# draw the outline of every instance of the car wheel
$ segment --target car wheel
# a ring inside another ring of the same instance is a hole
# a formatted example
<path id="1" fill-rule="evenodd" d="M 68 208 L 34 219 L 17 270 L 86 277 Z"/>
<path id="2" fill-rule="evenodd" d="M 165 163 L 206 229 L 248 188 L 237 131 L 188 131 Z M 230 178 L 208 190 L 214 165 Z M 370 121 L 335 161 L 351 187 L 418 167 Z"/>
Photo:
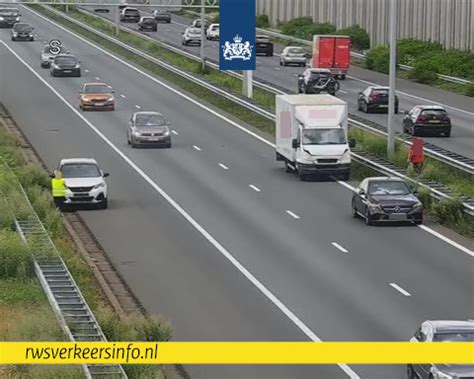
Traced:
<path id="1" fill-rule="evenodd" d="M 362 111 L 362 108 L 359 101 L 358 102 L 358 111 Z"/>
<path id="2" fill-rule="evenodd" d="M 364 101 L 363 109 L 364 113 L 369 113 L 370 109 L 369 111 L 369 107 L 368 104 Z"/>
<path id="3" fill-rule="evenodd" d="M 108 200 L 106 197 L 99 205 L 99 209 L 107 209 L 108 207 Z"/>
<path id="4" fill-rule="evenodd" d="M 408 379 L 417 379 L 417 375 L 415 373 L 413 369 L 413 366 L 411 365 L 407 365 L 407 375 Z"/>
<path id="5" fill-rule="evenodd" d="M 11 41 L 15 41 L 15 38 L 13 37 L 11 37 Z"/>
<path id="6" fill-rule="evenodd" d="M 356 206 L 354 201 L 353 201 L 351 206 L 352 212 L 353 219 L 354 218 L 360 218 L 360 217 L 357 211 Z"/>
<path id="7" fill-rule="evenodd" d="M 344 74 L 340 75 L 340 79 L 343 80 L 347 79 L 346 78 L 346 76 L 347 75 Z"/>
<path id="8" fill-rule="evenodd" d="M 171 140 L 165 147 L 167 148 L 171 148 L 172 146 Z"/>
<path id="9" fill-rule="evenodd" d="M 395 107 L 395 114 L 398 114 L 399 112 L 398 106 L 396 109 Z"/>
<path id="10" fill-rule="evenodd" d="M 413 136 L 417 136 L 419 134 L 415 126 L 413 125 L 411 129 L 411 133 L 409 133 Z"/>
<path id="11" fill-rule="evenodd" d="M 444 136 L 449 138 L 451 134 L 451 130 L 449 130 L 445 132 L 444 135 Z"/>
<path id="12" fill-rule="evenodd" d="M 330 95 L 335 96 L 336 94 L 336 92 L 329 92 Z"/>
<path id="13" fill-rule="evenodd" d="M 421 218 L 414 221 L 414 224 L 417 225 L 421 225 L 423 222 L 423 217 L 421 217 Z"/>
<path id="14" fill-rule="evenodd" d="M 134 142 L 133 137 L 131 137 L 130 144 L 132 148 L 136 148 L 137 146 L 138 145 Z"/>
<path id="15" fill-rule="evenodd" d="M 369 225 L 373 225 L 373 223 L 372 218 L 368 209 L 369 208 L 367 208 L 364 216 L 366 225 L 371 226 Z"/>

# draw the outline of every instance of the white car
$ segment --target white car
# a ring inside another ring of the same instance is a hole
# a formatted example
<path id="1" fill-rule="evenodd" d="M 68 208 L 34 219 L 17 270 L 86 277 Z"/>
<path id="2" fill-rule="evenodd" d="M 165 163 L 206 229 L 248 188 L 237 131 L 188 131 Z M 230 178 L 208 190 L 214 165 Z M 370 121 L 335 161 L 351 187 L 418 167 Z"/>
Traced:
<path id="1" fill-rule="evenodd" d="M 219 40 L 220 34 L 219 24 L 211 24 L 207 30 L 206 33 L 206 38 L 209 40 Z"/>
<path id="2" fill-rule="evenodd" d="M 186 29 L 182 36 L 182 45 L 185 46 L 192 44 L 195 44 L 199 46 L 201 45 L 201 30 L 197 28 L 193 28 L 191 27 Z"/>
<path id="3" fill-rule="evenodd" d="M 107 183 L 104 179 L 110 175 L 102 171 L 95 160 L 91 158 L 70 158 L 68 159 L 62 159 L 59 164 L 58 168 L 61 172 L 65 181 L 67 187 L 64 205 L 68 206 L 78 204 L 93 205 L 101 209 L 106 209 L 108 205 Z"/>

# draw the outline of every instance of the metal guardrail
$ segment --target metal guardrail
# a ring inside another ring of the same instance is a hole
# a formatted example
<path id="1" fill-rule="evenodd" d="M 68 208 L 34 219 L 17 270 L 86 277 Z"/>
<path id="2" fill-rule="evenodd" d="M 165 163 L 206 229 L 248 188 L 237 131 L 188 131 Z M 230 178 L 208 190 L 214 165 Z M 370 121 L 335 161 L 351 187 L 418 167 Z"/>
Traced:
<path id="1" fill-rule="evenodd" d="M 140 50 L 130 46 L 115 38 L 105 34 L 50 7 L 48 9 L 69 21 L 78 25 L 89 31 L 106 39 L 142 57 L 158 64 L 181 76 L 188 78 L 194 82 L 219 95 L 223 94 L 224 97 L 270 120 L 274 121 L 276 117 L 274 113 L 248 101 L 248 99 L 244 99 L 237 96 L 228 94 L 227 92 L 203 80 L 195 78 L 186 72 L 170 64 L 164 62 L 147 54 Z M 444 186 L 438 183 L 431 182 L 431 184 L 423 182 L 423 186 L 430 190 L 433 195 L 438 198 L 453 198 L 453 195 L 447 194 Z M 469 202 L 464 201 L 463 203 L 466 210 L 474 212 L 474 201 L 471 203 L 469 198 L 463 197 L 464 200 L 468 200 Z M 379 167 L 384 165 L 388 169 L 391 164 L 383 161 L 377 157 Z M 409 181 L 415 180 L 401 173 L 398 173 L 399 176 Z M 352 154 L 356 159 L 360 156 L 360 152 L 356 158 L 353 153 Z M 375 161 L 370 163 L 374 165 Z M 422 183 L 415 181 L 421 185 Z"/>
<path id="2" fill-rule="evenodd" d="M 15 218 L 15 228 L 24 242 L 32 250 L 35 273 L 46 295 L 59 323 L 61 328 L 71 342 L 107 342 L 106 338 L 74 279 L 60 255 L 55 245 L 33 207 L 23 187 L 6 162 L 0 161 L 3 168 L 17 185 L 23 196 L 26 203 L 31 210 L 30 216 L 26 219 L 19 220 Z M 127 375 L 120 364 L 83 364 L 82 368 L 87 379 L 127 379 Z"/>
<path id="3" fill-rule="evenodd" d="M 471 174 L 474 174 L 474 160 L 432 144 L 424 142 L 425 153 L 429 156 Z M 120 29 L 137 36 L 159 44 L 164 47 L 174 52 L 182 55 L 186 57 L 200 62 L 200 57 L 196 55 L 183 50 L 171 44 L 151 38 L 146 33 L 136 31 L 127 26 L 119 25 Z M 358 116 L 353 114 L 349 114 L 349 121 L 352 125 L 372 132 L 377 134 L 387 136 L 384 126 Z M 254 85 L 258 87 L 277 94 L 285 94 L 290 92 L 281 88 L 281 89 L 272 84 L 265 83 L 260 79 L 254 77 Z M 99 19 L 106 22 L 114 25 L 114 22 L 103 17 L 96 15 L 90 11 L 78 8 L 79 12 Z M 396 138 L 401 142 L 410 146 L 412 137 L 398 132 Z M 215 61 L 208 59 L 207 64 L 211 67 L 218 70 L 219 66 Z M 242 80 L 242 74 L 232 71 L 224 72 Z"/>
<path id="4" fill-rule="evenodd" d="M 302 39 L 286 35 L 273 30 L 258 28 L 257 27 L 257 31 L 268 35 L 276 38 L 283 39 L 296 42 L 303 45 L 312 46 L 312 42 L 307 40 Z M 463 84 L 465 85 L 470 84 L 474 84 L 474 82 L 466 79 L 454 77 L 449 76 L 441 74 L 437 74 L 438 78 L 442 80 L 459 84 Z M 351 52 L 351 56 L 362 60 L 366 59 L 366 55 L 359 53 Z M 406 65 L 399 64 L 398 67 L 405 71 L 409 71 L 413 69 L 413 67 Z"/>

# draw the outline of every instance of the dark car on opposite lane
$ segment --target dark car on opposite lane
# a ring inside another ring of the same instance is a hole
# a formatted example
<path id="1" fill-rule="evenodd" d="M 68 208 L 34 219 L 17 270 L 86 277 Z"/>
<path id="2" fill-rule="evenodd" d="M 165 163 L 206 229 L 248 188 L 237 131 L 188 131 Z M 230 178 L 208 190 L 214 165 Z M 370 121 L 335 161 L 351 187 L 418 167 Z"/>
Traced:
<path id="1" fill-rule="evenodd" d="M 256 46 L 255 51 L 257 55 L 260 54 L 264 54 L 268 56 L 272 57 L 274 52 L 274 47 L 273 43 L 269 37 L 265 35 L 256 35 Z"/>
<path id="2" fill-rule="evenodd" d="M 353 194 L 351 205 L 353 217 L 356 218 L 360 217 L 364 218 L 367 225 L 371 225 L 375 222 L 411 222 L 415 224 L 422 224 L 423 220 L 423 206 L 407 183 L 401 179 L 396 177 L 371 177 L 363 180 Z"/>
<path id="3" fill-rule="evenodd" d="M 450 138 L 452 126 L 450 118 L 444 108 L 440 106 L 426 105 L 418 105 L 413 107 L 411 111 L 407 113 L 403 121 L 403 131 L 414 136 L 423 135 L 443 135 Z"/>
<path id="4" fill-rule="evenodd" d="M 420 328 L 416 332 L 414 336 L 410 341 L 415 343 L 434 342 L 440 342 L 444 343 L 459 342 L 474 343 L 474 323 L 472 320 L 468 321 L 444 320 L 427 320 L 421 324 Z M 470 379 L 474 378 L 474 365 L 470 364 L 437 364 L 428 363 L 424 364 L 411 364 L 407 365 L 407 375 L 408 379 Z"/>
<path id="5" fill-rule="evenodd" d="M 369 113 L 376 110 L 380 111 L 381 110 L 388 112 L 389 104 L 389 87 L 370 86 L 363 91 L 364 92 L 359 92 L 358 103 L 358 110 L 367 113 Z M 395 95 L 395 113 L 398 113 L 399 105 L 398 97 Z"/>
<path id="6" fill-rule="evenodd" d="M 300 75 L 298 75 L 298 93 L 311 94 L 329 93 L 329 94 L 334 96 L 339 89 L 339 83 L 329 69 L 313 68 L 308 68 Z"/>
<path id="7" fill-rule="evenodd" d="M 6 27 L 8 28 L 13 27 L 14 24 L 20 21 L 21 17 L 19 10 L 16 8 L 10 8 L 4 7 L 6 8 L 0 8 L 0 27 Z"/>
<path id="8" fill-rule="evenodd" d="M 171 143 L 170 122 L 164 118 L 162 114 L 158 112 L 150 112 L 142 111 L 140 112 L 135 112 L 132 116 L 129 122 L 127 132 L 127 142 L 133 148 L 141 146 L 151 146 L 149 145 L 162 146 L 167 148 L 171 148 Z"/>
<path id="9" fill-rule="evenodd" d="M 160 10 L 154 10 L 152 14 L 154 18 L 157 22 L 160 22 L 171 23 L 171 13 L 166 11 Z"/>
<path id="10" fill-rule="evenodd" d="M 34 36 L 33 32 L 34 28 L 30 25 L 26 23 L 15 23 L 12 28 L 11 31 L 11 40 L 14 41 L 34 41 Z"/>
<path id="11" fill-rule="evenodd" d="M 157 23 L 155 19 L 155 18 L 147 16 L 141 18 L 138 24 L 138 30 L 141 31 L 150 30 L 156 32 L 157 30 Z"/>
<path id="12" fill-rule="evenodd" d="M 73 55 L 67 54 L 60 54 L 55 56 L 51 64 L 50 69 L 50 73 L 52 77 L 59 76 L 65 76 L 80 77 L 81 75 L 80 61 Z"/>

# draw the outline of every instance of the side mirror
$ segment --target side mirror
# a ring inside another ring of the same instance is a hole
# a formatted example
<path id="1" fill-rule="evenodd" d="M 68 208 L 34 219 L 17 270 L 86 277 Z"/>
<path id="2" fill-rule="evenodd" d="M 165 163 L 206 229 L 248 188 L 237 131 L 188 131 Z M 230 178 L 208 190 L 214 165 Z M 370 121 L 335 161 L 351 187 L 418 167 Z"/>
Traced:
<path id="1" fill-rule="evenodd" d="M 111 93 L 114 94 L 115 92 L 116 91 L 112 90 Z"/>
<path id="2" fill-rule="evenodd" d="M 356 140 L 354 138 L 350 138 L 349 141 L 349 147 L 352 149 L 356 147 Z"/>
<path id="3" fill-rule="evenodd" d="M 305 57 L 309 59 L 312 57 L 312 54 L 308 53 L 307 54 L 306 52 Z"/>
<path id="4" fill-rule="evenodd" d="M 103 174 L 104 179 L 105 178 L 110 176 L 110 174 L 106 172 L 104 173 Z"/>
<path id="5" fill-rule="evenodd" d="M 359 195 L 363 197 L 367 194 L 365 192 L 364 189 L 360 189 L 358 192 Z"/>
<path id="6" fill-rule="evenodd" d="M 299 143 L 298 143 L 297 139 L 293 139 L 292 142 L 292 148 L 296 149 L 297 148 L 299 147 Z"/>
<path id="7" fill-rule="evenodd" d="M 363 95 L 363 92 L 358 92 L 359 95 Z"/>

